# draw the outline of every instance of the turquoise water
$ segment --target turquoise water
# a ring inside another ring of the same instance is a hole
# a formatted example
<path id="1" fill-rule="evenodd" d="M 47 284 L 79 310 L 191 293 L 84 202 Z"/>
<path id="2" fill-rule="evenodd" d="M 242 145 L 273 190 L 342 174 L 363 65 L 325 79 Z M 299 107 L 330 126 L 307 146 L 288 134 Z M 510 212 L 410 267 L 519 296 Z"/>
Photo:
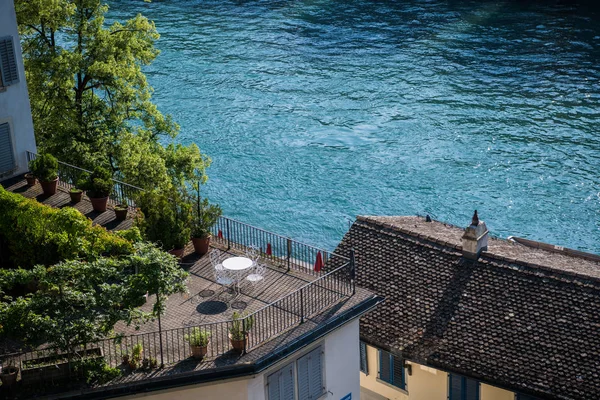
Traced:
<path id="1" fill-rule="evenodd" d="M 159 107 L 181 124 L 180 142 L 196 142 L 213 160 L 205 193 L 221 205 L 228 216 L 322 247 L 334 248 L 356 215 L 425 215 L 465 227 L 476 208 L 492 233 L 502 237 L 514 235 L 600 253 L 600 11 L 577 2 L 539 1 L 460 1 L 454 0 L 398 1 L 235 1 L 155 0 L 151 3 L 109 0 L 111 18 L 123 19 L 140 12 L 154 20 L 162 38 L 156 44 L 162 52 L 154 64 L 146 68 Z"/>

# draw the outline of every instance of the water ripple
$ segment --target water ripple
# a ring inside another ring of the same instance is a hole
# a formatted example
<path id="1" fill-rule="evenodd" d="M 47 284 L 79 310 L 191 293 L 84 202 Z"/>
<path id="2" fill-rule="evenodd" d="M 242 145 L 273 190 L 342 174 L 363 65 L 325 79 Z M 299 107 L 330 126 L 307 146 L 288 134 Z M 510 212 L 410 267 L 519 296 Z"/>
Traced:
<path id="1" fill-rule="evenodd" d="M 181 143 L 195 142 L 214 159 L 206 192 L 223 206 L 227 215 L 312 243 L 333 248 L 347 228 L 347 219 L 359 214 L 426 214 L 459 225 L 465 225 L 476 207 L 495 235 L 517 235 L 600 253 L 600 184 L 597 171 L 600 164 L 600 12 L 594 1 L 569 2 L 468 0 L 299 1 L 157 0 L 152 1 L 110 0 L 110 18 L 124 19 L 140 12 L 154 20 L 162 37 L 157 45 L 162 52 L 154 64 L 146 68 L 159 108 L 173 115 L 182 128 Z"/>

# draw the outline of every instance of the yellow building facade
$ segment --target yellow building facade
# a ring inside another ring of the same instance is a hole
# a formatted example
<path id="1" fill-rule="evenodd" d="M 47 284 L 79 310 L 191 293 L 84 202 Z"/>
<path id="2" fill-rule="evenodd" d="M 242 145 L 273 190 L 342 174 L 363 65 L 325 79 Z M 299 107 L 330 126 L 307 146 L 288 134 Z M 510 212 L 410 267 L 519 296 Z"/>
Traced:
<path id="1" fill-rule="evenodd" d="M 404 390 L 381 379 L 380 372 L 380 353 L 378 349 L 366 344 L 366 357 L 367 373 L 360 371 L 361 400 L 449 400 L 449 373 L 413 362 L 407 361 L 404 368 Z M 479 400 L 515 400 L 515 393 L 479 382 Z"/>

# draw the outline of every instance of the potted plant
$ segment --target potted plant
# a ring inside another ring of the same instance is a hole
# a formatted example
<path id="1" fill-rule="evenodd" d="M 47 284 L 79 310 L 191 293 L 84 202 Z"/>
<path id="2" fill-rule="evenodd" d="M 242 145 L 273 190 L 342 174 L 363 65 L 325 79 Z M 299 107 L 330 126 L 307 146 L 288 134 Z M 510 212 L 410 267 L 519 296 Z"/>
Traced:
<path id="1" fill-rule="evenodd" d="M 131 370 L 135 370 L 139 368 L 140 368 L 142 362 L 143 348 L 142 344 L 141 343 L 137 343 L 137 344 L 133 346 L 131 354 L 128 358 L 127 362 Z"/>
<path id="2" fill-rule="evenodd" d="M 232 326 L 229 330 L 229 336 L 231 344 L 234 350 L 240 354 L 244 353 L 246 349 L 248 344 L 248 340 L 249 332 L 252 328 L 255 321 L 253 316 L 249 316 L 245 313 L 241 314 L 237 312 L 233 312 L 233 317 Z"/>
<path id="3" fill-rule="evenodd" d="M 106 211 L 109 196 L 113 186 L 112 177 L 109 171 L 103 167 L 97 166 L 91 174 L 84 173 L 78 182 L 77 187 L 84 189 L 93 206 L 94 211 L 102 213 Z"/>
<path id="4" fill-rule="evenodd" d="M 184 339 L 189 342 L 192 352 L 193 357 L 197 359 L 201 359 L 207 354 L 207 350 L 210 337 L 210 333 L 205 330 L 201 329 L 197 327 L 194 327 L 189 334 L 184 335 Z"/>
<path id="5" fill-rule="evenodd" d="M 145 239 L 158 244 L 165 250 L 180 258 L 183 254 L 185 246 L 189 240 L 191 233 L 191 204 L 185 195 L 177 191 L 166 194 L 162 192 L 154 191 L 149 191 L 141 194 L 137 202 L 140 210 L 139 217 L 136 212 L 136 217 L 139 221 L 138 225 Z"/>
<path id="6" fill-rule="evenodd" d="M 34 186 L 36 182 L 36 178 L 34 174 L 32 173 L 26 173 L 24 176 L 27 182 L 27 186 Z"/>
<path id="7" fill-rule="evenodd" d="M 41 154 L 29 162 L 29 168 L 32 174 L 39 180 L 43 190 L 44 195 L 48 196 L 53 195 L 56 193 L 58 181 L 58 162 L 56 158 L 50 154 Z"/>
<path id="8" fill-rule="evenodd" d="M 128 206 L 124 204 L 119 204 L 114 207 L 114 210 L 116 219 L 120 221 L 124 221 L 126 219 L 128 211 Z"/>
<path id="9" fill-rule="evenodd" d="M 71 200 L 72 203 L 79 203 L 82 199 L 83 194 L 83 190 L 80 189 L 76 187 L 72 187 L 69 191 L 69 193 Z"/>
<path id="10" fill-rule="evenodd" d="M 2 382 L 2 386 L 9 387 L 15 384 L 19 372 L 19 368 L 13 365 L 9 364 L 4 366 L 0 372 L 0 381 Z"/>
<path id="11" fill-rule="evenodd" d="M 196 199 L 196 208 L 194 212 L 192 223 L 192 244 L 193 242 L 195 252 L 200 255 L 203 255 L 207 253 L 209 248 L 211 235 L 211 228 L 215 225 L 222 213 L 222 209 L 217 205 L 209 203 L 208 198 L 201 199 L 200 196 L 199 185 L 196 185 L 197 196 Z"/>

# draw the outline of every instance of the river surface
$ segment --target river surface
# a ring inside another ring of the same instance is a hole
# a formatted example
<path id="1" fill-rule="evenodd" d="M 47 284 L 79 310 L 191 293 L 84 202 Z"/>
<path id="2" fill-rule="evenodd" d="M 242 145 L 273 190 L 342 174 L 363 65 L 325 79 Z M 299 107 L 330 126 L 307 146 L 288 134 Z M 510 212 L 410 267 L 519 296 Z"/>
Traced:
<path id="1" fill-rule="evenodd" d="M 213 160 L 204 194 L 223 207 L 225 215 L 321 247 L 334 248 L 356 215 L 422 215 L 466 227 L 475 208 L 495 236 L 515 235 L 600 254 L 600 12 L 592 0 L 586 5 L 575 1 L 341 0 L 254 1 L 140 0 L 109 0 L 109 20 L 122 20 L 140 12 L 154 21 L 161 37 L 156 46 L 163 52 L 145 71 L 155 89 L 154 100 L 163 112 L 171 114 L 181 126 L 180 143 L 195 143 Z"/>

